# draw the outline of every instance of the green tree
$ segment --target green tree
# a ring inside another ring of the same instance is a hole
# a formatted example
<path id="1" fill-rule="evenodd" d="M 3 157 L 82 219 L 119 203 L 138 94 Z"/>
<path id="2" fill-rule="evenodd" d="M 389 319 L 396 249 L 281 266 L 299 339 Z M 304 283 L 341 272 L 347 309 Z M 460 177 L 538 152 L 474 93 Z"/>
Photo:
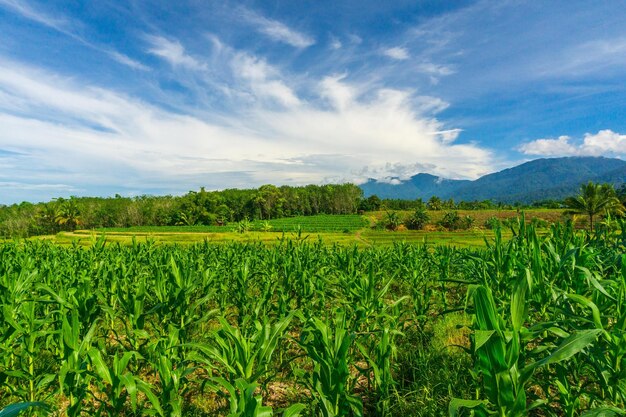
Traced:
<path id="1" fill-rule="evenodd" d="M 443 203 L 441 199 L 440 198 L 436 196 L 432 196 L 427 202 L 427 206 L 429 210 L 441 210 L 443 207 Z"/>
<path id="2" fill-rule="evenodd" d="M 564 203 L 567 208 L 566 213 L 571 214 L 579 214 L 586 215 L 589 220 L 589 228 L 593 233 L 594 227 L 594 218 L 602 213 L 619 214 L 624 213 L 624 208 L 617 196 L 613 187 L 607 184 L 596 184 L 592 182 L 588 182 L 587 184 L 583 184 L 578 195 L 565 199 Z"/>
<path id="3" fill-rule="evenodd" d="M 74 230 L 78 225 L 82 224 L 81 214 L 77 202 L 75 198 L 71 198 L 68 200 L 62 200 L 59 207 L 56 218 L 56 222 L 61 226 L 66 228 L 70 230 Z"/>
<path id="4" fill-rule="evenodd" d="M 382 202 L 380 198 L 376 195 L 372 195 L 365 199 L 361 200 L 360 204 L 359 205 L 359 209 L 365 211 L 375 211 L 380 209 L 382 204 Z"/>
<path id="5" fill-rule="evenodd" d="M 623 183 L 617 192 L 618 199 L 619 198 L 622 202 L 626 207 L 626 183 Z"/>

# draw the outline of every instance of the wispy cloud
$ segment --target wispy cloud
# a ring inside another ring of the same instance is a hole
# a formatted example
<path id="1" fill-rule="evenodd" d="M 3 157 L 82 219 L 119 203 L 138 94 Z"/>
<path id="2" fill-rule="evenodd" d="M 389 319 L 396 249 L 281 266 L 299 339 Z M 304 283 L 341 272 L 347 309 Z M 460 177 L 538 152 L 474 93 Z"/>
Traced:
<path id="1" fill-rule="evenodd" d="M 331 37 L 330 42 L 330 46 L 331 48 L 336 50 L 341 49 L 343 45 L 341 41 L 338 39 L 334 37 Z"/>
<path id="2" fill-rule="evenodd" d="M 267 18 L 251 10 L 242 8 L 241 13 L 242 17 L 251 24 L 261 33 L 276 41 L 284 43 L 299 48 L 306 48 L 316 43 L 314 38 L 291 28 L 279 21 Z"/>
<path id="3" fill-rule="evenodd" d="M 188 54 L 182 44 L 178 41 L 165 38 L 161 36 L 147 35 L 146 38 L 150 45 L 148 52 L 165 60 L 174 66 L 185 67 L 194 70 L 203 70 L 207 69 L 206 64 L 201 62 L 197 59 Z"/>
<path id="4" fill-rule="evenodd" d="M 103 49 L 97 48 L 103 52 L 108 55 L 114 60 L 121 64 L 125 65 L 133 69 L 138 70 L 146 71 L 150 70 L 150 68 L 138 61 L 133 59 L 128 56 L 121 53 L 117 51 L 108 49 Z"/>
<path id="5" fill-rule="evenodd" d="M 22 0 L 0 0 L 0 6 L 3 6 L 22 16 L 23 17 L 39 23 L 65 33 L 69 25 L 69 21 L 60 17 L 54 17 L 33 8 L 26 2 Z"/>
<path id="6" fill-rule="evenodd" d="M 393 48 L 389 48 L 382 51 L 383 55 L 396 60 L 405 60 L 409 58 L 409 53 L 407 49 L 403 47 L 391 47 Z"/>
<path id="7" fill-rule="evenodd" d="M 606 130 L 601 130 L 594 134 L 590 133 L 586 133 L 581 141 L 577 141 L 568 136 L 563 136 L 553 139 L 538 139 L 521 145 L 518 149 L 522 153 L 530 155 L 547 156 L 599 156 L 603 155 L 626 156 L 626 136 L 608 129 Z"/>
<path id="8" fill-rule="evenodd" d="M 31 6 L 29 3 L 23 0 L 0 0 L 0 6 L 3 6 L 27 19 L 29 19 L 59 32 L 92 49 L 100 52 L 108 56 L 115 61 L 134 69 L 145 71 L 150 69 L 141 63 L 118 51 L 89 41 L 82 36 L 76 33 L 75 28 L 79 23 L 64 17 L 52 16 Z"/>

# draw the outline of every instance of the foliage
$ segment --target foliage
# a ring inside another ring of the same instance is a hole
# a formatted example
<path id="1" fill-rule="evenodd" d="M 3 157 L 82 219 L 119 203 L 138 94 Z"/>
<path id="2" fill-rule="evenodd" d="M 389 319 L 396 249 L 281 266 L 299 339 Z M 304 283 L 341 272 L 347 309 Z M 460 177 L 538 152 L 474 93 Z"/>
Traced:
<path id="1" fill-rule="evenodd" d="M 468 215 L 464 216 L 460 216 L 457 211 L 449 211 L 451 212 L 446 212 L 442 218 L 438 223 L 441 226 L 449 230 L 464 230 L 468 229 L 472 227 L 475 221 L 473 217 Z"/>
<path id="2" fill-rule="evenodd" d="M 354 184 L 330 184 L 321 186 L 313 185 L 298 187 L 264 185 L 258 189 L 239 190 L 207 191 L 203 188 L 198 191 L 192 191 L 180 197 L 166 196 L 159 197 L 145 196 L 126 198 L 118 195 L 113 198 L 75 197 L 37 204 L 23 203 L 0 207 L 0 236 L 19 237 L 56 233 L 61 230 L 73 230 L 80 227 L 86 229 L 112 227 L 147 226 L 165 226 L 224 225 L 230 222 L 238 222 L 246 218 L 252 220 L 265 220 L 296 216 L 308 216 L 322 214 L 356 214 L 362 197 L 362 191 Z"/>
<path id="3" fill-rule="evenodd" d="M 564 204 L 568 209 L 568 214 L 582 214 L 587 216 L 589 221 L 589 228 L 593 233 L 594 227 L 594 218 L 599 215 L 604 214 L 620 214 L 624 213 L 624 207 L 617 197 L 614 188 L 607 184 L 596 184 L 589 182 L 586 184 L 581 185 L 580 193 L 576 196 L 565 199 Z"/>
<path id="4" fill-rule="evenodd" d="M 401 243 L 363 248 L 329 245 L 304 238 L 282 238 L 273 245 L 233 244 L 158 245 L 153 243 L 109 244 L 103 236 L 85 247 L 55 245 L 46 241 L 15 241 L 0 243 L 0 409 L 17 403 L 43 401 L 58 415 L 161 416 L 267 416 L 271 415 L 380 416 L 457 415 L 470 411 L 477 415 L 544 416 L 619 415 L 626 405 L 626 221 L 618 219 L 592 233 L 559 223 L 539 232 L 522 218 L 511 222 L 507 240 L 499 227 L 480 250 Z M 44 409 L 32 409 L 31 415 L 44 415 Z"/>
<path id="5" fill-rule="evenodd" d="M 486 220 L 484 224 L 485 228 L 492 230 L 498 229 L 498 228 L 502 227 L 502 221 L 498 218 L 494 216 L 492 216 Z"/>
<path id="6" fill-rule="evenodd" d="M 442 210 L 443 206 L 443 202 L 440 198 L 436 196 L 432 196 L 428 201 L 427 204 L 427 208 L 430 210 L 439 211 L 437 210 Z"/>
<path id="7" fill-rule="evenodd" d="M 405 220 L 405 224 L 408 230 L 419 230 L 423 229 L 426 224 L 430 221 L 430 217 L 428 213 L 424 207 L 419 207 Z"/>
<path id="8" fill-rule="evenodd" d="M 384 228 L 388 230 L 393 231 L 397 230 L 402 223 L 401 219 L 397 211 L 387 211 L 384 217 L 381 222 Z"/>

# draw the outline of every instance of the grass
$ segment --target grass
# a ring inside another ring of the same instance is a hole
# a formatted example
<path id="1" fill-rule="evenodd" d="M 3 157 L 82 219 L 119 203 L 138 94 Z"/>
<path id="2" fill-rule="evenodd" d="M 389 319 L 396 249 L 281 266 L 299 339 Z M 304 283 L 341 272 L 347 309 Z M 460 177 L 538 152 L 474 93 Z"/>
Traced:
<path id="1" fill-rule="evenodd" d="M 361 235 L 361 239 L 368 244 L 376 246 L 383 245 L 390 245 L 394 242 L 419 243 L 424 243 L 430 245 L 448 245 L 460 247 L 483 247 L 485 239 L 492 239 L 496 236 L 492 230 L 471 229 L 473 230 L 455 231 L 397 231 L 393 232 L 381 230 L 370 230 L 364 231 Z M 503 236 L 507 238 L 511 236 L 511 231 L 503 231 Z"/>
<path id="2" fill-rule="evenodd" d="M 379 230 L 371 227 L 385 215 L 385 211 L 371 212 L 364 215 L 330 215 L 302 216 L 251 222 L 252 226 L 251 231 L 243 233 L 236 232 L 236 222 L 223 226 L 140 226 L 124 228 L 106 228 L 91 230 L 79 230 L 72 232 L 62 232 L 56 235 L 34 238 L 51 240 L 62 245 L 78 244 L 85 246 L 90 246 L 98 235 L 105 234 L 109 243 L 129 244 L 134 241 L 141 242 L 152 241 L 164 244 L 192 244 L 207 241 L 214 244 L 236 242 L 273 244 L 279 242 L 284 238 L 314 240 L 320 240 L 327 244 L 355 245 L 363 247 L 370 246 L 388 246 L 396 242 L 400 242 L 475 248 L 483 247 L 485 239 L 493 239 L 495 232 L 481 227 L 491 216 L 503 219 L 512 218 L 519 214 L 514 210 L 489 210 L 475 211 L 459 210 L 460 215 L 470 215 L 476 219 L 474 229 L 456 231 L 436 230 L 433 224 L 428 225 L 427 230 L 412 231 L 406 230 L 395 231 Z M 533 209 L 525 211 L 527 218 L 535 217 L 551 222 L 556 222 L 562 219 L 562 210 Z M 431 223 L 436 223 L 446 211 L 430 211 Z M 510 230 L 503 228 L 503 237 L 508 239 L 511 235 Z M 268 231 L 262 231 L 266 223 L 272 227 Z M 402 217 L 410 212 L 400 212 Z"/>
<path id="3" fill-rule="evenodd" d="M 441 220 L 447 211 L 457 211 L 460 216 L 470 216 L 475 219 L 475 226 L 482 227 L 487 220 L 493 217 L 497 218 L 501 220 L 516 218 L 523 212 L 529 221 L 535 218 L 541 219 L 551 223 L 558 222 L 563 220 L 564 210 L 560 209 L 547 209 L 542 208 L 538 209 L 510 210 L 491 209 L 489 210 L 427 210 L 430 217 L 430 223 L 434 224 Z M 387 212 L 382 210 L 380 211 L 370 212 L 366 214 L 367 218 L 373 223 L 383 219 Z M 398 211 L 400 218 L 404 218 L 412 213 L 412 211 Z"/>
<path id="4" fill-rule="evenodd" d="M 216 244 L 235 242 L 275 244 L 285 238 L 294 239 L 305 239 L 309 241 L 320 240 L 327 244 L 335 244 L 365 246 L 388 246 L 396 242 L 401 242 L 434 245 L 450 245 L 460 247 L 471 247 L 476 248 L 484 246 L 484 239 L 492 239 L 494 235 L 493 231 L 487 230 L 449 231 L 400 231 L 392 232 L 384 230 L 375 230 L 365 229 L 354 232 L 345 233 L 341 232 L 317 232 L 305 233 L 261 232 L 254 231 L 245 233 L 229 232 L 188 232 L 160 231 L 156 228 L 154 232 L 118 231 L 113 232 L 109 231 L 103 232 L 91 231 L 62 232 L 57 235 L 33 238 L 51 240 L 58 244 L 65 245 L 70 245 L 74 243 L 85 246 L 91 246 L 98 236 L 104 233 L 109 243 L 131 244 L 133 241 L 142 242 L 152 241 L 164 244 L 192 244 L 206 241 Z M 504 230 L 503 235 L 510 238 L 511 233 Z"/>
<path id="5" fill-rule="evenodd" d="M 276 232 L 294 232 L 300 229 L 304 232 L 332 232 L 355 231 L 366 226 L 367 222 L 362 216 L 356 215 L 317 215 L 315 216 L 302 216 L 290 217 L 266 220 L 258 220 L 251 222 L 252 230 L 262 230 L 266 222 L 271 227 L 271 231 Z M 233 222 L 223 226 L 137 226 L 125 228 L 106 228 L 96 229 L 97 232 L 121 232 L 125 233 L 132 232 L 155 233 L 169 232 L 180 233 L 217 233 L 232 232 L 236 231 L 237 223 Z"/>

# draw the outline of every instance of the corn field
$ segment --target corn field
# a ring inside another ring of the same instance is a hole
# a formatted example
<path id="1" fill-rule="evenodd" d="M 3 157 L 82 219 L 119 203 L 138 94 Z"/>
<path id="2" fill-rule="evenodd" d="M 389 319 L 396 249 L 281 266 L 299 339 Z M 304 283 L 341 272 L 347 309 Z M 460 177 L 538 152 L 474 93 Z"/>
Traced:
<path id="1" fill-rule="evenodd" d="M 626 226 L 598 229 L 594 235 L 557 224 L 541 236 L 521 218 L 513 227 L 513 238 L 504 242 L 499 233 L 480 250 L 397 243 L 390 247 L 360 248 L 328 245 L 303 239 L 284 240 L 275 245 L 239 244 L 176 246 L 137 243 L 128 246 L 107 244 L 104 237 L 96 239 L 90 247 L 63 247 L 42 241 L 18 241 L 0 244 L 0 406 L 0 415 L 103 416 L 430 416 L 435 415 L 514 416 L 623 416 L 626 396 Z"/>

